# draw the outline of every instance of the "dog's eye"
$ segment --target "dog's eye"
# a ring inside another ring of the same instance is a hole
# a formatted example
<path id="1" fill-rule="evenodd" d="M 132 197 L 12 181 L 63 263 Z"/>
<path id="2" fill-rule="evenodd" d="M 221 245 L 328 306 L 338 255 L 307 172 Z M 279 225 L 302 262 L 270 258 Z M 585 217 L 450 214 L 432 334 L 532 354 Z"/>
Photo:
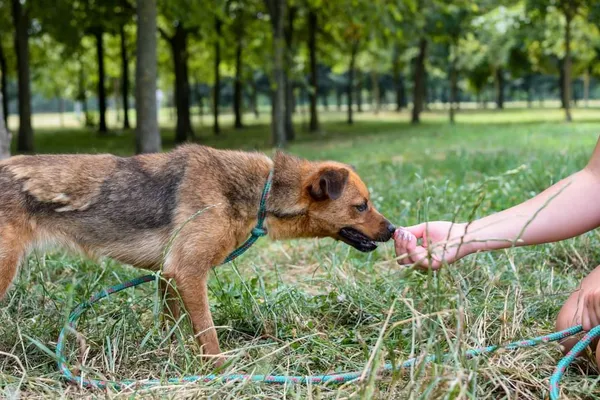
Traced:
<path id="1" fill-rule="evenodd" d="M 368 203 L 366 202 L 360 205 L 355 206 L 355 208 L 358 210 L 356 211 L 362 212 L 366 211 L 368 207 Z"/>

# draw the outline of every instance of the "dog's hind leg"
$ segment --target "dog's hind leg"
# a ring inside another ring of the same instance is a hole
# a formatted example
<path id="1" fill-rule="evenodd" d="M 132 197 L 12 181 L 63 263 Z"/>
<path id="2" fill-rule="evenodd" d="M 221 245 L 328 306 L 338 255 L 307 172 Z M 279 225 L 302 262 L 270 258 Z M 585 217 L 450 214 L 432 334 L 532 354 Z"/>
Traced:
<path id="1" fill-rule="evenodd" d="M 31 237 L 30 233 L 23 229 L 20 229 L 15 226 L 6 223 L 2 224 L 0 220 L 0 299 L 3 298 L 15 277 L 19 264 L 29 243 Z"/>

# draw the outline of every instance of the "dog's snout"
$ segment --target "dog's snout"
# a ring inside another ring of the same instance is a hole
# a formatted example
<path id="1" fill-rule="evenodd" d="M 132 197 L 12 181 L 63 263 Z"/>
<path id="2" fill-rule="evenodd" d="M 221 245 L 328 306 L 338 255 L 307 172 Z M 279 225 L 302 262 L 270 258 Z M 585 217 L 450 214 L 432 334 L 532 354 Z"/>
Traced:
<path id="1" fill-rule="evenodd" d="M 390 234 L 394 234 L 395 230 L 396 232 L 396 227 L 392 224 L 388 222 L 387 225 L 387 229 Z"/>
<path id="2" fill-rule="evenodd" d="M 396 227 L 388 221 L 384 221 L 383 225 L 385 225 L 381 228 L 383 228 L 381 235 L 380 240 L 385 242 L 391 239 L 396 229 Z"/>

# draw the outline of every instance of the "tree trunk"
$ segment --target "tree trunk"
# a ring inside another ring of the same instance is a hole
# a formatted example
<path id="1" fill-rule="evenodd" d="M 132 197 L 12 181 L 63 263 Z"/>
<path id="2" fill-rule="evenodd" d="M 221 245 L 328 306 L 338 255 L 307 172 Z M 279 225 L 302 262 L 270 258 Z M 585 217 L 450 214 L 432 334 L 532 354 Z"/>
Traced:
<path id="1" fill-rule="evenodd" d="M 310 80 L 311 90 L 309 91 L 310 95 L 310 116 L 309 131 L 314 132 L 318 131 L 319 127 L 318 119 L 317 102 L 318 93 L 319 89 L 318 82 L 317 57 L 316 53 L 317 51 L 317 44 L 316 40 L 318 19 L 317 14 L 314 10 L 310 9 L 308 16 L 308 42 L 310 65 Z"/>
<path id="2" fill-rule="evenodd" d="M 284 32 L 286 48 L 285 67 L 285 75 L 284 73 L 286 98 L 285 107 L 285 128 L 287 141 L 293 141 L 295 138 L 295 133 L 292 119 L 295 106 L 294 95 L 294 83 L 292 79 L 290 79 L 290 73 L 292 69 L 292 65 L 294 53 L 293 43 L 294 29 L 294 22 L 297 11 L 297 7 L 289 7 L 287 14 L 287 23 Z"/>
<path id="3" fill-rule="evenodd" d="M 135 104 L 137 120 L 136 125 L 136 153 L 152 153 L 161 151 L 161 138 L 158 125 L 157 93 L 157 40 L 156 36 L 157 22 L 157 0 L 136 1 L 137 7 L 136 71 L 136 99 Z"/>
<path id="4" fill-rule="evenodd" d="M 532 109 L 533 105 L 532 80 L 533 78 L 531 74 L 527 74 L 525 78 L 525 87 L 527 98 L 527 107 Z"/>
<path id="5" fill-rule="evenodd" d="M 79 64 L 78 73 L 78 87 L 77 100 L 81 103 L 83 118 L 83 124 L 85 127 L 89 127 L 93 125 L 88 111 L 87 102 L 87 98 L 85 84 L 85 76 L 83 64 L 81 60 L 81 56 L 80 54 L 78 60 Z"/>
<path id="6" fill-rule="evenodd" d="M 101 29 L 97 29 L 94 33 L 96 41 L 96 48 L 98 68 L 98 98 L 99 120 L 99 131 L 101 135 L 107 132 L 106 117 L 106 102 L 105 79 L 104 53 L 103 38 L 103 32 Z"/>
<path id="7" fill-rule="evenodd" d="M 414 74 L 413 106 L 412 115 L 412 123 L 416 124 L 420 122 L 420 114 L 423 108 L 425 93 L 425 62 L 427 47 L 427 42 L 426 38 L 421 38 L 419 44 L 419 53 L 415 61 Z"/>
<path id="8" fill-rule="evenodd" d="M 4 113 L 2 108 L 0 108 L 0 160 L 10 157 L 11 136 L 5 123 Z M 2 94 L 0 94 L 0 99 L 2 102 L 4 98 Z"/>
<path id="9" fill-rule="evenodd" d="M 287 5 L 285 0 L 265 0 L 270 13 L 273 38 L 273 77 L 274 89 L 272 97 L 272 134 L 273 144 L 277 147 L 284 147 L 286 143 L 285 116 L 285 105 L 286 99 L 285 88 L 285 70 L 284 72 L 285 56 L 284 19 Z"/>
<path id="10" fill-rule="evenodd" d="M 187 37 L 188 33 L 180 23 L 176 28 L 174 36 L 170 40 L 173 56 L 175 75 L 175 100 L 177 116 L 176 130 L 175 139 L 176 143 L 182 143 L 187 141 L 193 134 L 190 118 L 190 94 L 187 63 L 188 59 L 187 48 Z"/>
<path id="11" fill-rule="evenodd" d="M 343 90 L 340 88 L 336 88 L 336 95 L 337 111 L 341 111 L 342 107 L 342 102 Z"/>
<path id="12" fill-rule="evenodd" d="M 571 110 L 570 111 L 571 106 L 570 101 L 571 103 L 571 28 L 572 16 L 567 12 L 565 15 L 566 20 L 565 33 L 565 44 L 566 52 L 565 50 L 564 71 L 564 78 L 563 85 L 565 113 L 565 119 L 568 123 L 572 121 Z"/>
<path id="13" fill-rule="evenodd" d="M 252 91 L 251 96 L 251 107 L 256 119 L 258 119 L 260 116 L 258 104 L 258 89 L 256 83 L 253 78 L 251 81 L 251 87 Z"/>
<path id="14" fill-rule="evenodd" d="M 350 61 L 348 71 L 347 102 L 347 124 L 353 124 L 353 101 L 354 81 L 355 65 L 356 57 L 358 50 L 359 41 L 355 41 L 352 45 Z"/>
<path id="15" fill-rule="evenodd" d="M 293 124 L 293 113 L 295 100 L 294 99 L 294 93 L 293 82 L 286 73 L 284 73 L 285 97 L 285 113 L 284 111 L 285 119 L 285 126 L 286 140 L 287 142 L 295 140 L 295 132 Z"/>
<path id="16" fill-rule="evenodd" d="M 235 118 L 234 126 L 237 130 L 243 128 L 242 114 L 243 105 L 242 78 L 243 74 L 242 67 L 242 60 L 243 38 L 243 31 L 240 27 L 238 34 L 237 40 L 236 57 L 236 67 L 234 87 L 234 94 L 233 103 Z"/>
<path id="17" fill-rule="evenodd" d="M 363 100 L 363 95 L 362 97 L 363 87 L 363 83 L 364 79 L 363 74 L 360 70 L 356 70 L 356 98 L 357 112 L 362 114 L 363 110 L 362 106 Z"/>
<path id="18" fill-rule="evenodd" d="M 457 84 L 458 74 L 456 70 L 455 60 L 453 59 L 450 63 L 450 70 L 449 74 L 450 76 L 450 86 L 449 109 L 449 115 L 450 123 L 453 124 L 455 123 L 455 116 L 456 110 L 455 105 L 457 101 L 457 91 L 458 87 Z"/>
<path id="19" fill-rule="evenodd" d="M 564 70 L 565 60 L 563 57 L 563 59 L 559 61 L 559 78 L 557 84 L 558 84 L 560 101 L 561 103 L 561 109 L 565 109 L 566 108 L 565 99 L 564 85 L 565 77 Z"/>
<path id="20" fill-rule="evenodd" d="M 214 70 L 213 104 L 213 131 L 215 135 L 220 135 L 219 115 L 220 95 L 221 94 L 220 87 L 220 72 L 221 54 L 221 50 L 220 46 L 222 37 L 222 22 L 220 18 L 215 18 L 215 30 L 216 36 L 215 47 Z"/>
<path id="21" fill-rule="evenodd" d="M 31 123 L 31 101 L 28 40 L 29 18 L 26 11 L 22 7 L 20 0 L 12 0 L 13 18 L 15 29 L 15 34 L 14 38 L 15 44 L 15 50 L 17 58 L 18 90 L 19 124 L 17 146 L 17 151 L 25 153 L 30 153 L 34 151 L 34 142 L 33 131 Z"/>
<path id="22" fill-rule="evenodd" d="M 330 92 L 326 91 L 325 92 L 321 94 L 321 100 L 324 110 L 329 111 L 329 93 Z"/>
<path id="23" fill-rule="evenodd" d="M 498 67 L 496 70 L 495 78 L 496 98 L 496 103 L 497 109 L 504 109 L 504 73 L 502 68 Z"/>
<path id="24" fill-rule="evenodd" d="M 590 71 L 591 67 L 587 67 L 585 71 L 583 79 L 584 102 L 585 109 L 589 107 L 590 81 Z"/>
<path id="25" fill-rule="evenodd" d="M 4 53 L 2 44 L 0 42 L 0 95 L 2 99 L 2 110 L 4 123 L 7 127 L 8 121 L 8 108 L 7 85 L 7 66 L 6 59 Z"/>
<path id="26" fill-rule="evenodd" d="M 123 129 L 127 130 L 131 129 L 128 112 L 129 110 L 129 62 L 126 44 L 126 38 L 124 28 L 122 25 L 120 28 L 121 47 L 122 69 L 122 97 L 124 117 L 123 125 Z"/>
<path id="27" fill-rule="evenodd" d="M 114 84 L 113 85 L 114 93 L 115 111 L 116 121 L 117 123 L 121 122 L 121 114 L 122 100 L 122 96 L 121 83 L 119 79 L 115 78 L 113 80 Z"/>
<path id="28" fill-rule="evenodd" d="M 430 111 L 429 107 L 430 103 L 431 93 L 429 81 L 430 81 L 429 75 L 427 70 L 425 70 L 424 75 L 424 81 L 423 88 L 424 86 L 423 105 L 422 110 Z"/>
<path id="29" fill-rule="evenodd" d="M 59 102 L 59 112 L 60 124 L 61 128 L 64 128 L 65 126 L 64 116 L 65 110 L 64 98 L 62 96 L 58 98 Z"/>
<path id="30" fill-rule="evenodd" d="M 372 80 L 373 96 L 374 105 L 373 106 L 374 114 L 376 115 L 379 113 L 381 105 L 381 98 L 379 82 L 379 78 L 378 74 L 376 70 L 373 70 L 371 76 Z"/>

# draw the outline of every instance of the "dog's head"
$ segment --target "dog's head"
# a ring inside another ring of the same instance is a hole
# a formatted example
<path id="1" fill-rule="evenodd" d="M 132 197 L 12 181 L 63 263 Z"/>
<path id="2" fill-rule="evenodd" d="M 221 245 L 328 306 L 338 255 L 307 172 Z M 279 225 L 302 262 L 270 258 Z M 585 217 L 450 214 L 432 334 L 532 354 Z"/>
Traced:
<path id="1" fill-rule="evenodd" d="M 325 236 L 340 240 L 364 252 L 370 252 L 377 248 L 376 242 L 385 242 L 391 238 L 395 230 L 394 226 L 376 210 L 370 199 L 370 195 L 366 186 L 352 167 L 340 163 L 326 162 L 319 163 L 316 169 L 305 178 L 304 189 L 308 197 L 308 211 L 307 215 L 310 220 L 310 224 L 317 232 L 317 236 Z"/>

